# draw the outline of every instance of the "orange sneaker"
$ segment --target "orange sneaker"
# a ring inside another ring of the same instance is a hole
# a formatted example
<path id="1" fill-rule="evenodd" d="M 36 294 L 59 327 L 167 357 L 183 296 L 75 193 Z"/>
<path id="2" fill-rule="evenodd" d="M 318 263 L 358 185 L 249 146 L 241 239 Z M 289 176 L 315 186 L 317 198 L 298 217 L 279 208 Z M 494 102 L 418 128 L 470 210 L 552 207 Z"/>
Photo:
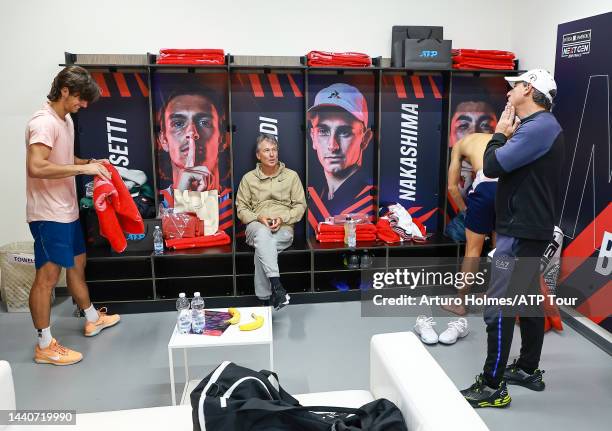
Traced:
<path id="1" fill-rule="evenodd" d="M 106 307 L 101 307 L 103 308 L 98 309 L 99 319 L 95 322 L 91 322 L 87 321 L 84 328 L 84 336 L 91 337 L 96 335 L 106 328 L 116 325 L 120 320 L 120 315 L 116 314 L 112 315 L 108 315 Z"/>
<path id="2" fill-rule="evenodd" d="M 34 362 L 41 364 L 51 364 L 61 366 L 74 364 L 80 362 L 83 357 L 81 353 L 69 349 L 61 345 L 53 338 L 49 346 L 43 349 L 36 345 L 35 350 Z"/>

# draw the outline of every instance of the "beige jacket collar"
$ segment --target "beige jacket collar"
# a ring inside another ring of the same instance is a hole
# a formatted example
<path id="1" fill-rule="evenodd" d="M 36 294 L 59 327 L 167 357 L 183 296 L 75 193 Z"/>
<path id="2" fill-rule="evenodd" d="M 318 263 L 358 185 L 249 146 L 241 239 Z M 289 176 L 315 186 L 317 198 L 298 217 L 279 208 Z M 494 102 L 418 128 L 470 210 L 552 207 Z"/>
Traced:
<path id="1" fill-rule="evenodd" d="M 270 176 L 264 174 L 262 170 L 261 169 L 261 164 L 259 161 L 256 166 L 255 173 L 255 174 L 260 180 L 264 180 L 268 178 L 274 178 L 284 173 L 285 165 L 283 162 L 279 162 L 279 167 L 275 174 Z"/>

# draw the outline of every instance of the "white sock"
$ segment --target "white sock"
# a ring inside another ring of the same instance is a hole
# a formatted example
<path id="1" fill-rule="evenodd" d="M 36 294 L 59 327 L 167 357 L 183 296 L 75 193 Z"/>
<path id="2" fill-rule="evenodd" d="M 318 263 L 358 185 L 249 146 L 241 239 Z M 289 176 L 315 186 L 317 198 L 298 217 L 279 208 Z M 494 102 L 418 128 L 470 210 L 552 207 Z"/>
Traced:
<path id="1" fill-rule="evenodd" d="M 99 319 L 99 315 L 95 308 L 93 304 L 92 303 L 88 309 L 83 310 L 85 314 L 87 321 L 94 323 Z"/>
<path id="2" fill-rule="evenodd" d="M 52 340 L 52 336 L 51 334 L 50 327 L 48 327 L 37 331 L 38 342 L 39 348 L 43 349 L 49 346 Z"/>

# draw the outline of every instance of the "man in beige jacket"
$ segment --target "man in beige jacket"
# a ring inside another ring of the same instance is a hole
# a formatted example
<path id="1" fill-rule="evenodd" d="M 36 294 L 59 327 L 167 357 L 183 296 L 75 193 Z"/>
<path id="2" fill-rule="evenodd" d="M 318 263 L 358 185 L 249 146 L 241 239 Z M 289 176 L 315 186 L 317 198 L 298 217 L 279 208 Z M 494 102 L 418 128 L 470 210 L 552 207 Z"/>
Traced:
<path id="1" fill-rule="evenodd" d="M 289 303 L 290 297 L 281 284 L 278 263 L 278 253 L 290 246 L 293 240 L 293 225 L 301 220 L 306 208 L 304 189 L 297 173 L 278 161 L 278 142 L 274 136 L 262 134 L 257 139 L 256 157 L 259 161 L 255 169 L 245 174 L 240 183 L 236 198 L 237 216 L 246 226 L 246 243 L 255 248 L 254 262 L 255 266 L 255 293 L 263 302 L 270 301 L 276 311 Z"/>

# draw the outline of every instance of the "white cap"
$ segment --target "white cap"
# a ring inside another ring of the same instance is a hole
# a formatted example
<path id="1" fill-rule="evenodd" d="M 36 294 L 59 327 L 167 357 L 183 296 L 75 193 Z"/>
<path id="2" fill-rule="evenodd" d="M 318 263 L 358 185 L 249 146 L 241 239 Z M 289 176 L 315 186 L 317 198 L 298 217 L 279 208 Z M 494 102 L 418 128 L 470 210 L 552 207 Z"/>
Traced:
<path id="1" fill-rule="evenodd" d="M 200 292 L 194 292 L 194 297 L 200 297 Z"/>
<path id="2" fill-rule="evenodd" d="M 525 82 L 530 84 L 535 88 L 544 94 L 552 104 L 553 97 L 550 93 L 552 89 L 556 91 L 557 87 L 554 78 L 548 71 L 541 69 L 532 69 L 518 76 L 509 76 L 504 78 L 513 87 L 518 82 Z"/>
<path id="3" fill-rule="evenodd" d="M 179 298 L 184 298 L 186 297 L 185 293 L 181 292 L 183 293 L 179 293 Z"/>
<path id="4" fill-rule="evenodd" d="M 356 119 L 363 122 L 366 127 L 368 126 L 368 109 L 366 99 L 356 87 L 343 83 L 336 83 L 319 91 L 315 97 L 314 105 L 307 112 L 317 111 L 319 107 L 338 107 L 353 115 Z"/>

